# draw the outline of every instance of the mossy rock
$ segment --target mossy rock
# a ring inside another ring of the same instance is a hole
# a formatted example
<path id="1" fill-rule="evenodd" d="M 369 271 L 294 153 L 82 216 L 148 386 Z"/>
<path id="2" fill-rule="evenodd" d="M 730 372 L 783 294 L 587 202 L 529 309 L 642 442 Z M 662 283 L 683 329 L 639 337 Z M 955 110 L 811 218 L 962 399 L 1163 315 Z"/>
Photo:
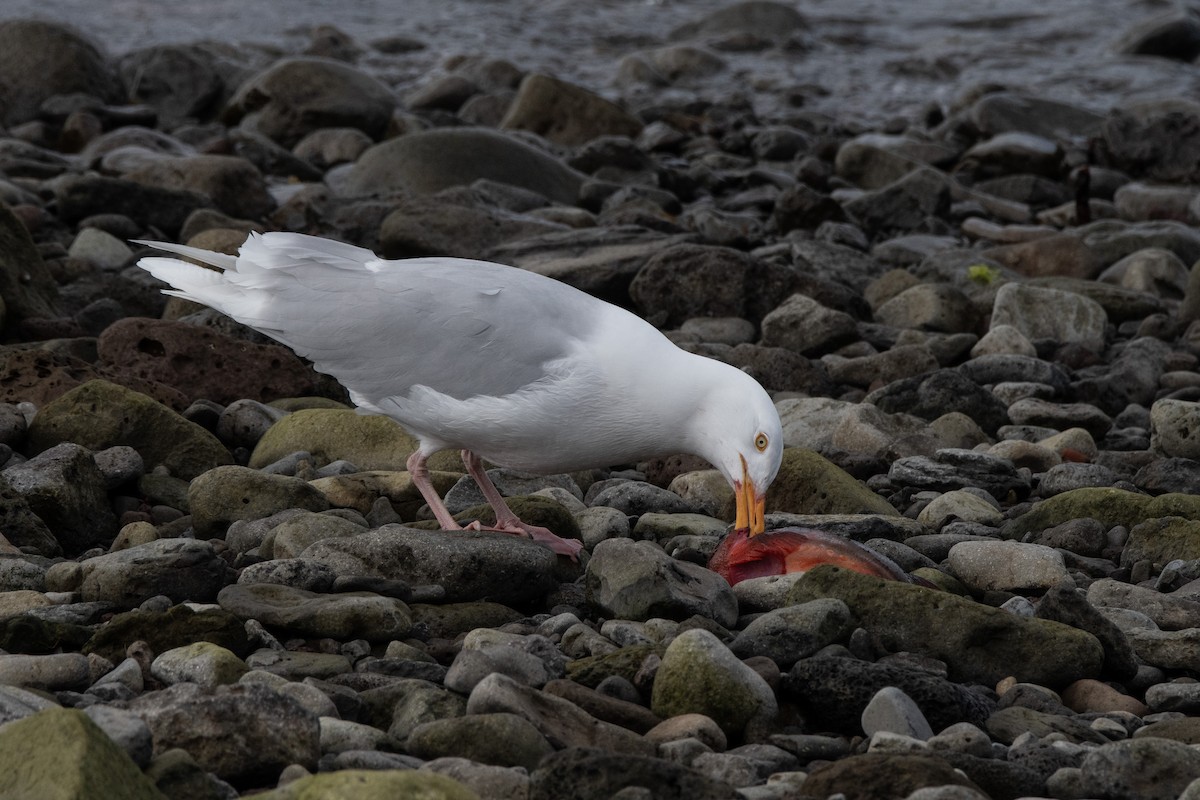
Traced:
<path id="1" fill-rule="evenodd" d="M 1159 567 L 1177 559 L 1187 561 L 1200 559 L 1200 520 L 1171 516 L 1148 519 L 1133 527 L 1121 555 L 1121 566 L 1130 566 L 1137 561 L 1148 560 Z"/>
<path id="2" fill-rule="evenodd" d="M 1099 675 L 1104 659 L 1103 647 L 1093 634 L 1050 620 L 1023 617 L 938 590 L 873 577 L 824 564 L 808 572 L 789 590 L 788 603 L 797 604 L 820 598 L 838 598 L 847 604 L 858 624 L 876 638 L 888 652 L 910 651 L 940 659 L 947 664 L 950 678 L 957 682 L 975 682 L 990 686 L 1007 677 L 1054 688 Z"/>
<path id="3" fill-rule="evenodd" d="M 1006 524 L 1002 530 L 1005 537 L 1017 539 L 1032 531 L 1041 531 L 1075 519 L 1090 518 L 1096 519 L 1106 527 L 1123 526 L 1131 529 L 1146 520 L 1173 516 L 1191 520 L 1200 520 L 1200 495 L 1170 493 L 1154 497 L 1115 488 L 1093 488 L 1089 487 L 1068 491 L 1040 502 L 1028 512 Z"/>
<path id="4" fill-rule="evenodd" d="M 308 451 L 319 465 L 343 459 L 352 463 L 361 470 L 405 470 L 407 458 L 418 448 L 418 441 L 395 421 L 385 416 L 361 414 L 351 409 L 337 408 L 308 408 L 288 415 L 271 426 L 255 447 L 249 462 L 251 468 L 260 468 L 298 451 Z M 430 469 L 462 472 L 463 466 L 457 451 L 447 450 L 434 455 L 428 462 Z"/>
<path id="5" fill-rule="evenodd" d="M 142 456 L 148 470 L 161 465 L 177 478 L 189 480 L 215 467 L 233 462 L 230 452 L 214 435 L 148 396 L 104 380 L 92 380 L 69 391 L 42 407 L 29 427 L 29 443 L 32 452 L 41 452 L 63 442 L 73 442 L 96 452 L 119 444 L 133 447 Z"/>
<path id="6" fill-rule="evenodd" d="M 92 797 L 110 800 L 167 800 L 150 779 L 144 775 L 127 753 L 81 711 L 72 709 L 51 708 L 6 725 L 0 731 L 0 797 L 45 800 L 87 800 Z"/>
<path id="7" fill-rule="evenodd" d="M 18 653 L 38 655 L 66 651 L 75 651 L 82 647 L 92 636 L 92 630 L 85 626 L 62 622 L 52 622 L 30 614 L 24 614 L 3 621 L 0 625 L 0 650 L 9 653 Z"/>
<path id="8" fill-rule="evenodd" d="M 232 465 L 212 469 L 192 481 L 188 493 L 188 504 L 197 534 L 204 537 L 222 536 L 230 524 L 236 521 L 263 519 L 283 510 L 299 508 L 315 512 L 327 510 L 330 506 L 324 495 L 302 478 L 265 473 L 258 470 Z"/>
<path id="9" fill-rule="evenodd" d="M 576 682 L 591 688 L 598 686 L 605 678 L 615 675 L 632 682 L 647 657 L 651 655 L 662 656 L 666 649 L 664 645 L 638 644 L 623 647 L 610 653 L 584 657 L 571 660 L 567 666 L 567 677 Z"/>
<path id="10" fill-rule="evenodd" d="M 801 514 L 873 514 L 889 516 L 901 516 L 899 512 L 889 503 L 852 476 L 816 452 L 801 448 L 785 448 L 779 473 L 767 491 L 765 508 L 767 512 L 783 512 Z M 731 496 L 722 514 L 722 518 L 732 520 L 734 516 L 734 500 Z"/>
<path id="11" fill-rule="evenodd" d="M 356 800 L 394 800 L 399 797 L 408 800 L 479 800 L 479 796 L 453 779 L 432 772 L 412 770 L 342 770 L 336 772 L 313 775 L 299 779 L 280 788 L 255 796 L 260 800 L 345 800 L 350 797 Z"/>

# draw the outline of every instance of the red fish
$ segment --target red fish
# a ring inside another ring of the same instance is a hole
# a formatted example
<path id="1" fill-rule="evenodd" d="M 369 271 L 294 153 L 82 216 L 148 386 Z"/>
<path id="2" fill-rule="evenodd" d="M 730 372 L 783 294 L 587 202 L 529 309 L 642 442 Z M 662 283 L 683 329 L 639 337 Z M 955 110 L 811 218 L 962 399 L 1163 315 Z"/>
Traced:
<path id="1" fill-rule="evenodd" d="M 829 564 L 876 577 L 930 586 L 929 582 L 909 575 L 890 559 L 859 543 L 830 533 L 808 529 L 778 529 L 751 536 L 747 527 L 733 530 L 724 538 L 709 561 L 709 569 L 724 577 L 730 585 L 752 578 L 805 572 L 822 564 Z"/>

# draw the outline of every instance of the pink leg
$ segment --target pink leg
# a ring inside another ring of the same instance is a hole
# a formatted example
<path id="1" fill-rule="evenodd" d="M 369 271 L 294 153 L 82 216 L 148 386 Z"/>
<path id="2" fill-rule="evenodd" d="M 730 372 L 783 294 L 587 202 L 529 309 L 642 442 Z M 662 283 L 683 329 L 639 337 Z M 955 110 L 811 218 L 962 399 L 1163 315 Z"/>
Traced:
<path id="1" fill-rule="evenodd" d="M 483 469 L 480 457 L 471 451 L 463 449 L 461 453 L 467 471 L 479 486 L 487 501 L 496 513 L 496 524 L 487 529 L 525 536 L 549 546 L 555 552 L 577 560 L 577 554 L 582 548 L 582 543 L 573 539 L 563 539 L 545 528 L 523 523 L 510 508 Z"/>
<path id="2" fill-rule="evenodd" d="M 418 450 L 408 458 L 406 466 L 414 484 L 432 511 L 438 523 L 443 530 L 463 530 L 462 526 L 455 521 L 431 483 L 429 477 L 429 473 L 426 463 L 427 457 Z"/>

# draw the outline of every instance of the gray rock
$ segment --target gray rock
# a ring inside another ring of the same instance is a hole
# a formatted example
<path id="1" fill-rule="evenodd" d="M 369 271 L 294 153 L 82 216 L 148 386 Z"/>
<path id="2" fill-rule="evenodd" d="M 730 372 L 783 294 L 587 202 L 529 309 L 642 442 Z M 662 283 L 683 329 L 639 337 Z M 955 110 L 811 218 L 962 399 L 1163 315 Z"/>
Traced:
<path id="1" fill-rule="evenodd" d="M 377 141 L 383 136 L 396 105 L 396 99 L 388 88 L 362 71 L 341 62 L 317 58 L 293 57 L 279 60 L 244 83 L 230 102 L 224 113 L 226 122 L 236 123 L 250 115 L 251 127 L 288 148 L 316 129 L 330 127 L 351 127 L 360 129 Z"/>
<path id="2" fill-rule="evenodd" d="M 832 381 L 867 388 L 877 381 L 882 384 L 931 372 L 940 366 L 936 357 L 927 345 L 899 345 L 880 353 L 854 358 L 844 358 L 831 354 L 824 356 L 822 360 Z"/>
<path id="3" fill-rule="evenodd" d="M 499 645 L 477 649 L 465 648 L 459 652 L 450 666 L 443 682 L 446 688 L 468 695 L 479 682 L 492 673 L 500 673 L 526 686 L 540 688 L 554 677 L 543 661 L 534 655 L 513 647 Z"/>
<path id="4" fill-rule="evenodd" d="M 55 653 L 43 655 L 0 655 L 0 683 L 13 686 L 54 690 L 63 689 L 80 689 L 90 681 L 90 669 L 88 659 L 84 655 L 77 653 Z"/>
<path id="5" fill-rule="evenodd" d="M 333 569 L 325 565 L 305 559 L 296 559 L 279 559 L 252 564 L 244 568 L 238 576 L 238 583 L 247 584 L 278 584 L 313 592 L 330 592 L 337 577 Z"/>
<path id="6" fill-rule="evenodd" d="M 887 732 L 926 741 L 934 735 L 928 721 L 916 703 L 901 690 L 895 687 L 884 687 L 874 695 L 863 711 L 862 716 L 862 729 L 869 738 L 878 732 Z"/>
<path id="7" fill-rule="evenodd" d="M 261 684 L 251 683 L 207 689 L 188 682 L 146 694 L 129 703 L 127 708 L 146 722 L 153 734 L 156 754 L 178 746 L 187 750 L 204 769 L 238 786 L 262 785 L 277 779 L 279 771 L 289 764 L 299 764 L 310 770 L 315 769 L 320 752 L 318 718 L 294 700 Z"/>
<path id="8" fill-rule="evenodd" d="M 432 772 L 451 778 L 474 792 L 480 797 L 495 798 L 495 800 L 528 800 L 530 788 L 530 778 L 526 769 L 518 767 L 509 768 L 484 764 L 469 759 L 453 757 L 441 757 L 427 762 L 420 767 L 421 770 Z"/>
<path id="9" fill-rule="evenodd" d="M 1093 582 L 1088 588 L 1087 601 L 1098 607 L 1110 606 L 1135 610 L 1150 617 L 1159 627 L 1169 630 L 1193 628 L 1200 617 L 1200 601 L 1170 595 L 1148 588 L 1106 578 Z"/>
<path id="10" fill-rule="evenodd" d="M 158 158 L 122 176 L 145 186 L 162 189 L 191 191 L 207 197 L 217 209 L 235 218 L 259 219 L 274 209 L 275 203 L 268 192 L 263 176 L 255 166 L 245 159 L 234 156 L 202 154 L 176 158 Z"/>
<path id="11" fill-rule="evenodd" d="M 249 399 L 241 399 L 229 404 L 221 413 L 218 419 L 217 434 L 225 442 L 231 445 L 252 449 L 272 425 L 287 414 L 284 411 Z"/>
<path id="12" fill-rule="evenodd" d="M 222 588 L 233 580 L 233 572 L 214 551 L 212 544 L 207 541 L 191 539 L 160 539 L 123 550 L 88 559 L 80 563 L 83 577 L 78 589 L 84 600 L 116 603 L 124 607 L 133 607 L 152 597 L 164 595 L 176 602 L 192 601 L 211 602 Z"/>
<path id="13" fill-rule="evenodd" d="M 950 284 L 940 283 L 926 283 L 908 288 L 890 299 L 875 310 L 875 318 L 878 322 L 895 327 L 956 333 L 974 331 L 978 323 L 978 312 L 969 298 L 960 290 Z"/>
<path id="14" fill-rule="evenodd" d="M 637 136 L 643 127 L 641 121 L 611 102 L 579 86 L 540 73 L 531 73 L 522 80 L 516 95 L 500 125 L 501 129 L 514 129 L 531 131 L 552 142 L 568 146 L 581 145 L 601 135 Z"/>
<path id="15" fill-rule="evenodd" d="M 117 520 L 107 499 L 107 480 L 96 464 L 91 452 L 78 444 L 62 443 L 42 452 L 22 464 L 11 466 L 3 472 L 9 485 L 22 496 L 29 509 L 47 524 L 66 553 L 75 555 L 95 545 L 111 540 L 117 532 Z"/>
<path id="16" fill-rule="evenodd" d="M 362 154 L 348 175 L 341 191 L 350 196 L 372 195 L 401 189 L 420 194 L 432 194 L 454 186 L 470 185 L 480 178 L 516 186 L 536 192 L 555 202 L 570 205 L 576 201 L 585 176 L 569 168 L 551 155 L 516 138 L 496 131 L 479 128 L 441 128 L 394 138 L 373 147 Z"/>
<path id="17" fill-rule="evenodd" d="M 542 234 L 561 232 L 568 230 L 562 224 L 496 208 L 471 189 L 461 187 L 444 190 L 436 195 L 404 195 L 393 201 L 393 209 L 384 219 L 379 230 L 381 252 L 386 258 L 405 258 L 439 254 L 463 258 L 484 258 L 493 250 L 509 241 L 520 241 Z"/>
<path id="18" fill-rule="evenodd" d="M 260 554 L 275 559 L 289 560 L 297 558 L 311 545 L 321 540 L 352 537 L 365 533 L 367 529 L 361 524 L 331 512 L 321 513 L 297 510 L 270 528 L 259 545 Z M 317 565 L 318 570 L 326 565 Z"/>
<path id="19" fill-rule="evenodd" d="M 1152 712 L 1168 712 L 1175 711 L 1193 715 L 1200 708 L 1200 684 L 1190 683 L 1164 683 L 1154 685 L 1147 689 L 1145 694 L 1146 702 Z"/>
<path id="20" fill-rule="evenodd" d="M 1108 320 L 1103 308 L 1093 300 L 1073 293 L 1015 283 L 1006 284 L 997 292 L 992 315 L 992 325 L 1011 325 L 1031 340 L 1050 339 L 1060 343 L 1078 343 L 1098 352 L 1103 347 L 1105 326 Z"/>
<path id="21" fill-rule="evenodd" d="M 1064 583 L 1049 589 L 1037 604 L 1036 617 L 1058 621 L 1090 633 L 1098 639 L 1104 649 L 1104 673 L 1123 680 L 1129 679 L 1137 674 L 1138 664 L 1129 641 L 1121 629 L 1097 610 L 1087 599 L 1085 593 Z"/>
<path id="22" fill-rule="evenodd" d="M 597 545 L 587 566 L 584 581 L 589 601 L 611 616 L 623 619 L 645 620 L 655 617 L 683 619 L 699 613 L 719 623 L 730 627 L 737 619 L 737 603 L 728 585 L 719 577 L 700 566 L 671 558 L 654 544 L 621 539 L 609 539 Z"/>
<path id="23" fill-rule="evenodd" d="M 977 384 L 995 384 L 1005 382 L 1035 383 L 1051 386 L 1055 392 L 1064 392 L 1070 384 L 1069 376 L 1060 366 L 1029 355 L 1018 353 L 997 353 L 974 357 L 957 369 Z"/>
<path id="24" fill-rule="evenodd" d="M 629 288 L 631 297 L 642 314 L 667 326 L 677 326 L 694 317 L 742 317 L 756 324 L 784 300 L 797 284 L 796 275 L 787 268 L 731 248 L 694 244 L 675 244 L 651 256 L 637 273 Z"/>
<path id="25" fill-rule="evenodd" d="M 18 557 L 0 559 L 0 592 L 8 592 L 26 590 L 41 592 L 45 591 L 45 581 L 46 567 L 31 562 Z"/>
<path id="26" fill-rule="evenodd" d="M 985 432 L 992 433 L 1009 422 L 1006 408 L 995 396 L 962 372 L 949 369 L 940 369 L 928 375 L 898 380 L 867 395 L 865 402 L 872 403 L 888 413 L 905 412 L 931 421 L 951 412 L 959 411 L 973 419 Z"/>
<path id="27" fill-rule="evenodd" d="M 976 541 L 954 544 L 948 555 L 948 562 L 953 574 L 971 588 L 978 591 L 997 590 L 1017 592 L 1032 590 L 1045 590 L 1069 578 L 1062 554 L 1051 547 L 1007 541 Z"/>
<path id="28" fill-rule="evenodd" d="M 160 124 L 172 129 L 188 118 L 196 118 L 209 111 L 220 98 L 226 87 L 221 65 L 213 47 L 202 44 L 164 44 L 139 49 L 128 53 L 120 59 L 119 68 L 133 102 L 149 105 L 157 111 Z"/>
<path id="29" fill-rule="evenodd" d="M 243 620 L 255 619 L 266 625 L 277 626 L 302 636 L 366 639 L 370 641 L 386 641 L 404 638 L 413 626 L 409 606 L 398 600 L 368 592 L 349 592 L 325 595 L 276 584 L 235 584 L 222 590 L 216 599 L 222 608 Z"/>
<path id="30" fill-rule="evenodd" d="M 113 741 L 127 753 L 133 762 L 143 769 L 150 763 L 152 754 L 152 735 L 150 729 L 140 718 L 128 711 L 108 706 L 98 704 L 84 708 L 84 713 Z"/>
<path id="31" fill-rule="evenodd" d="M 854 198 L 844 204 L 845 211 L 866 230 L 875 234 L 916 231 L 925 226 L 928 217 L 943 215 L 949 207 L 952 180 L 932 167 L 919 167 L 885 186 Z"/>
<path id="32" fill-rule="evenodd" d="M 627 755 L 653 755 L 654 745 L 631 732 L 612 724 L 597 719 L 567 700 L 520 684 L 504 675 L 493 673 L 478 683 L 472 691 L 467 702 L 467 714 L 507 713 L 516 715 L 530 722 L 554 748 L 575 747 L 595 747 Z"/>
<path id="33" fill-rule="evenodd" d="M 939 491 L 950 491 L 970 487 L 980 488 L 1003 502 L 1011 491 L 1023 496 L 1029 489 L 1028 478 L 1020 474 L 1008 459 L 974 451 L 958 449 L 941 449 L 933 457 L 913 456 L 896 460 L 889 470 L 888 479 L 897 485 Z"/>
<path id="34" fill-rule="evenodd" d="M 1076 462 L 1068 462 L 1052 467 L 1043 474 L 1038 485 L 1038 494 L 1043 497 L 1049 497 L 1083 487 L 1108 487 L 1117 482 L 1118 477 L 1111 469 L 1099 464 L 1088 464 Z"/>
<path id="35" fill-rule="evenodd" d="M 7 19 L 0 27 L 0 83 L 6 86 L 5 110 L 0 122 L 12 126 L 35 119 L 42 103 L 55 95 L 86 93 L 107 102 L 119 102 L 122 94 L 121 83 L 112 65 L 97 46 L 66 25 L 34 19 Z"/>
<path id="36" fill-rule="evenodd" d="M 629 516 L 637 516 L 652 512 L 670 514 L 695 513 L 697 509 L 681 497 L 670 491 L 641 481 L 618 481 L 593 494 L 590 491 L 586 501 L 590 506 L 604 506 L 614 508 Z"/>
<path id="37" fill-rule="evenodd" d="M 841 600 L 831 599 L 813 601 L 770 611 L 756 618 L 740 632 L 730 645 L 731 651 L 740 657 L 765 656 L 772 659 L 782 669 L 787 669 L 798 660 L 809 657 L 825 646 L 848 639 L 851 628 L 850 611 Z"/>
<path id="38" fill-rule="evenodd" d="M 1099 796 L 1103 795 L 1144 798 L 1148 800 L 1173 800 L 1193 781 L 1200 777 L 1200 753 L 1185 744 L 1155 737 L 1144 737 L 1126 741 L 1108 743 L 1087 754 L 1080 765 L 1081 787 L 1086 795 Z"/>
<path id="39" fill-rule="evenodd" d="M 227 649 L 209 642 L 198 642 L 185 646 L 171 649 L 158 655 L 150 665 L 150 673 L 164 684 L 171 685 L 187 681 L 209 688 L 221 685 L 236 683 L 250 669 L 245 662 Z"/>
<path id="40" fill-rule="evenodd" d="M 782 347 L 809 355 L 819 355 L 834 350 L 857 336 L 857 324 L 851 316 L 843 312 L 827 308 L 817 301 L 805 295 L 793 294 L 762 319 L 762 341 L 767 346 Z"/>
<path id="41" fill-rule="evenodd" d="M 1140 660 L 1150 665 L 1166 670 L 1186 669 L 1188 665 L 1194 663 L 1196 648 L 1200 646 L 1200 628 L 1192 628 L 1170 631 L 1140 629 L 1133 629 L 1126 631 L 1133 649 Z"/>
<path id="42" fill-rule="evenodd" d="M 1194 459 L 1200 458 L 1200 436 L 1195 435 L 1200 428 L 1200 402 L 1191 402 L 1182 400 L 1162 399 L 1155 402 L 1151 407 L 1151 445 L 1154 450 L 1167 457 L 1187 458 Z"/>
<path id="43" fill-rule="evenodd" d="M 487 470 L 487 474 L 500 493 L 506 497 L 532 494 L 542 489 L 553 487 L 564 489 L 582 501 L 583 493 L 573 478 L 566 474 L 542 476 L 511 470 L 498 468 Z M 485 502 L 485 498 L 475 482 L 468 476 L 463 476 L 446 495 L 442 498 L 453 515 L 473 506 Z"/>
<path id="44" fill-rule="evenodd" d="M 865 189 L 881 189 L 922 166 L 947 163 L 958 155 L 944 143 L 913 137 L 866 133 L 849 140 L 839 148 L 835 160 L 835 169 L 838 175 Z"/>
<path id="45" fill-rule="evenodd" d="M 1007 131 L 1025 131 L 1051 139 L 1068 140 L 1077 137 L 1087 138 L 1098 134 L 1104 121 L 1103 115 L 1068 103 L 1014 92 L 998 92 L 984 95 L 971 107 L 970 117 L 985 134 L 990 135 Z"/>
<path id="46" fill-rule="evenodd" d="M 95 796 L 124 797 L 133 800 L 158 800 L 164 796 L 125 751 L 82 711 L 53 707 L 27 718 L 6 725 L 0 735 L 0 750 L 4 780 L 4 793 L 12 797 L 58 797 L 87 794 Z"/>

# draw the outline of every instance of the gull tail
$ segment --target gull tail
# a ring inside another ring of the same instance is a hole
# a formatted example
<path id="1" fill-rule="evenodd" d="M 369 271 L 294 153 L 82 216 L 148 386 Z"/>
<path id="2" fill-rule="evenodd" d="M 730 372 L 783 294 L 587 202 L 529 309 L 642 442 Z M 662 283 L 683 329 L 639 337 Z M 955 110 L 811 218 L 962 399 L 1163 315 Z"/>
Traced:
<path id="1" fill-rule="evenodd" d="M 236 257 L 179 244 L 141 240 L 137 243 L 189 258 L 217 268 L 211 269 L 175 258 L 149 257 L 140 259 L 137 265 L 172 287 L 164 293 L 204 304 L 271 335 L 270 315 L 261 313 L 264 305 L 288 278 L 284 275 L 306 266 L 327 267 L 350 270 L 364 268 L 366 262 L 374 262 L 378 258 L 371 251 L 351 245 L 296 233 L 273 232 L 265 234 L 251 233 Z"/>

